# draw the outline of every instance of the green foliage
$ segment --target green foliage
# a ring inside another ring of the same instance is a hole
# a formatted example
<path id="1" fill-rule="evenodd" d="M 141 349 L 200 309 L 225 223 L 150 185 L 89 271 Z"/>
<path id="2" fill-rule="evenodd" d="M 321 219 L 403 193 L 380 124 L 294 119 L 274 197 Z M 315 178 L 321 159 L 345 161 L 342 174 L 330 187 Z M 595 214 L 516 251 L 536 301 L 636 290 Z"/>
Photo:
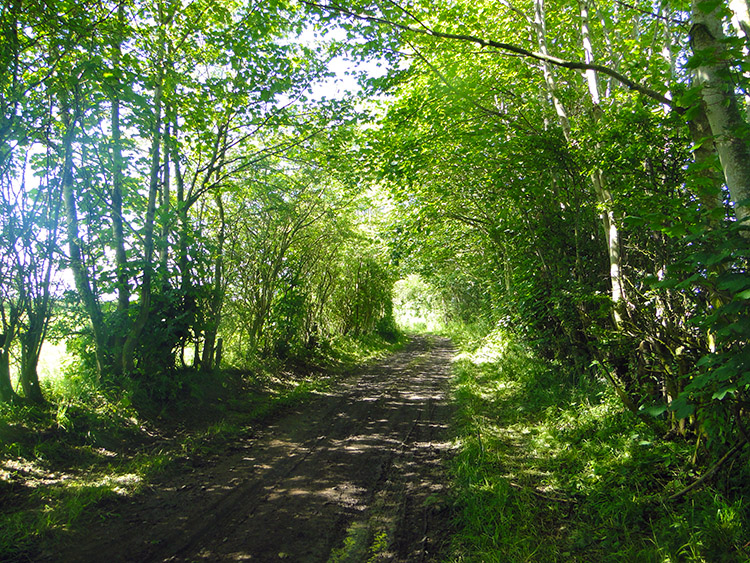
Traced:
<path id="1" fill-rule="evenodd" d="M 377 322 L 375 328 L 375 333 L 387 342 L 393 343 L 397 342 L 401 335 L 399 327 L 392 315 L 388 315 L 380 318 Z"/>
<path id="2" fill-rule="evenodd" d="M 324 182 L 315 171 L 307 170 L 296 175 L 282 174 L 265 177 L 266 186 L 260 189 L 242 192 L 243 199 L 226 203 L 227 212 L 238 226 L 227 235 L 232 249 L 227 261 L 226 285 L 221 333 L 227 343 L 227 360 L 237 367 L 247 366 L 254 356 L 274 357 L 291 362 L 304 362 L 324 353 L 327 341 L 346 333 L 356 337 L 378 331 L 392 338 L 396 336 L 390 323 L 392 277 L 379 243 L 355 213 L 360 209 L 369 210 L 373 204 L 365 198 L 350 198 L 343 183 L 329 179 Z"/>
<path id="3" fill-rule="evenodd" d="M 577 367 L 567 383 L 573 387 L 594 376 L 592 366 L 607 366 L 623 401 L 634 411 L 652 412 L 679 434 L 696 442 L 700 459 L 718 459 L 741 438 L 747 419 L 747 239 L 728 204 L 723 171 L 705 118 L 700 84 L 685 87 L 702 54 L 691 61 L 687 36 L 665 20 L 642 21 L 634 12 L 597 8 L 585 23 L 579 6 L 544 1 L 547 39 L 554 37 L 554 55 L 579 61 L 590 40 L 594 61 L 617 69 L 660 92 L 672 91 L 682 110 L 668 111 L 651 96 L 635 96 L 603 73 L 597 75 L 598 100 L 583 75 L 552 66 L 529 64 L 514 57 L 493 57 L 503 48 L 474 51 L 477 44 L 416 33 L 408 34 L 409 49 L 418 53 L 408 70 L 399 75 L 377 124 L 362 134 L 369 169 L 379 184 L 387 186 L 394 200 L 392 219 L 386 230 L 392 258 L 403 274 L 419 273 L 441 296 L 447 321 L 512 328 L 544 358 Z M 537 17 L 531 6 L 504 6 L 461 2 L 439 7 L 416 2 L 409 15 L 436 30 L 496 39 L 541 50 Z M 727 38 L 726 60 L 739 65 L 734 36 Z M 686 16 L 675 7 L 664 7 L 662 15 Z"/>
<path id="4" fill-rule="evenodd" d="M 695 413 L 701 429 L 719 452 L 744 435 L 746 422 L 742 412 L 747 402 L 747 393 L 750 388 L 750 372 L 746 369 L 750 362 L 746 344 L 750 338 L 748 300 L 747 257 L 750 253 L 744 225 L 728 224 L 719 229 L 707 225 L 690 236 L 691 250 L 682 261 L 676 264 L 661 285 L 693 287 L 694 299 L 710 302 L 711 308 L 699 310 L 692 320 L 693 324 L 709 335 L 714 341 L 699 350 L 703 354 L 686 376 L 683 391 L 670 407 L 679 417 L 684 418 Z"/>
<path id="5" fill-rule="evenodd" d="M 396 282 L 394 286 L 394 314 L 397 324 L 408 330 L 425 331 L 434 331 L 441 328 L 445 320 L 445 308 L 437 289 L 431 286 L 416 274 L 412 274 Z"/>

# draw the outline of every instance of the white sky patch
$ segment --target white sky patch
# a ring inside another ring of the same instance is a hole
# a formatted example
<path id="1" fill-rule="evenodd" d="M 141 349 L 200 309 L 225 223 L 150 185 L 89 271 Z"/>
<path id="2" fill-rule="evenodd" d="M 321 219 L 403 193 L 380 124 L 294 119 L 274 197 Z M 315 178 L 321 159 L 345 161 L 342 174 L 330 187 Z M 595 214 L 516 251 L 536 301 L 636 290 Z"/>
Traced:
<path id="1" fill-rule="evenodd" d="M 351 94 L 355 94 L 362 91 L 357 79 L 362 74 L 372 78 L 381 78 L 388 72 L 388 63 L 384 60 L 378 58 L 363 62 L 354 61 L 342 56 L 336 56 L 328 64 L 329 70 L 333 72 L 334 76 L 313 83 L 309 90 L 309 98 L 313 101 L 325 99 L 341 99 Z M 299 41 L 312 48 L 316 46 L 338 41 L 346 41 L 346 33 L 343 29 L 335 28 L 329 31 L 323 36 L 312 28 L 308 28 L 298 37 Z"/>
<path id="2" fill-rule="evenodd" d="M 341 57 L 335 57 L 328 65 L 330 70 L 334 72 L 335 76 L 313 84 L 311 90 L 311 96 L 312 100 L 331 99 L 340 99 L 350 94 L 355 94 L 362 90 L 357 80 L 357 75 L 364 74 L 372 78 L 380 78 L 387 73 L 386 65 L 378 61 L 369 61 L 362 63 L 351 61 Z"/>

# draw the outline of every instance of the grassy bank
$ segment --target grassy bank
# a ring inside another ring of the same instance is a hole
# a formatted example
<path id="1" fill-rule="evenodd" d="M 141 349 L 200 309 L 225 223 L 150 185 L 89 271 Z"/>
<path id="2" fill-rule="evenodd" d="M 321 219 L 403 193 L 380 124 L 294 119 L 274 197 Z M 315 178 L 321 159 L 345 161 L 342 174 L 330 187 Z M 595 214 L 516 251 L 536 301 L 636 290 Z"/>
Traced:
<path id="1" fill-rule="evenodd" d="M 156 399 L 153 393 L 135 384 L 125 388 L 98 386 L 76 373 L 44 381 L 45 395 L 51 399 L 46 406 L 0 405 L 0 561 L 27 560 L 39 551 L 52 549 L 59 533 L 105 516 L 117 499 L 142 492 L 156 477 L 166 477 L 180 462 L 222 451 L 227 444 L 263 426 L 264 421 L 329 386 L 354 367 L 376 359 L 401 346 L 402 339 L 392 344 L 374 336 L 356 340 L 345 339 L 332 343 L 316 364 L 287 365 L 265 360 L 249 371 L 226 371 L 209 374 L 190 373 L 172 374 L 173 386 L 164 381 Z"/>
<path id="2" fill-rule="evenodd" d="M 624 409 L 604 381 L 567 372 L 560 366 L 536 359 L 530 351 L 499 332 L 481 340 L 463 339 L 463 352 L 455 363 L 454 393 L 459 413 L 456 422 L 460 449 L 451 469 L 456 483 L 459 532 L 455 538 L 453 561 L 500 562 L 600 562 L 613 561 L 664 562 L 689 561 L 729 562 L 750 560 L 750 496 L 750 474 L 745 463 L 725 468 L 714 481 L 677 501 L 668 501 L 668 496 L 693 481 L 702 468 L 691 466 L 692 451 L 685 442 L 664 439 Z"/>

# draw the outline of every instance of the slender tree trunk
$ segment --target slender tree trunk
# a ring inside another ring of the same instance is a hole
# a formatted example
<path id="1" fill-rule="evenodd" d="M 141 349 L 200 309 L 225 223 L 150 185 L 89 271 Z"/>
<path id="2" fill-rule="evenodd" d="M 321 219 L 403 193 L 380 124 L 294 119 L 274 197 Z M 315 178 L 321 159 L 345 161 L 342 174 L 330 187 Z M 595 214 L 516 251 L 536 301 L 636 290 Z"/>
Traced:
<path id="1" fill-rule="evenodd" d="M 19 381 L 24 392 L 25 398 L 36 403 L 43 403 L 44 399 L 40 388 L 37 367 L 42 345 L 46 336 L 50 313 L 50 298 L 49 291 L 52 255 L 50 251 L 47 263 L 46 279 L 41 282 L 42 288 L 33 288 L 33 292 L 41 291 L 40 295 L 33 296 L 29 295 L 25 301 L 24 306 L 26 310 L 26 328 L 19 333 L 19 339 L 21 351 L 21 359 L 19 375 Z"/>
<path id="2" fill-rule="evenodd" d="M 597 168 L 591 173 L 591 178 L 598 204 L 602 207 L 601 215 L 602 225 L 604 229 L 607 246 L 610 269 L 610 284 L 611 298 L 614 305 L 613 318 L 616 328 L 620 328 L 622 321 L 621 305 L 625 298 L 625 293 L 622 276 L 621 251 L 620 231 L 614 209 L 614 201 L 607 182 L 606 177 L 602 170 Z M 590 37 L 588 0 L 580 0 L 581 32 L 583 49 L 586 63 L 590 64 L 594 62 L 593 46 Z M 602 118 L 599 87 L 596 73 L 590 69 L 585 72 L 587 85 L 592 105 L 592 118 L 595 125 Z"/>
<path id="3" fill-rule="evenodd" d="M 744 59 L 742 67 L 743 71 L 743 75 L 747 84 L 750 79 L 750 8 L 747 0 L 729 0 L 729 6 L 732 13 L 732 23 L 738 37 L 742 38 L 745 43 L 743 50 Z M 746 91 L 744 98 L 746 119 L 750 117 L 750 93 Z"/>
<path id="4" fill-rule="evenodd" d="M 741 114 L 730 71 L 725 58 L 726 51 L 722 41 L 724 37 L 721 22 L 715 10 L 707 14 L 701 8 L 701 2 L 693 0 L 693 26 L 690 34 L 693 51 L 703 62 L 696 70 L 697 79 L 702 88 L 702 97 L 705 104 L 706 113 L 723 172 L 725 182 L 735 206 L 736 217 L 741 220 L 748 216 L 748 202 L 750 198 L 750 150 L 747 139 L 741 132 L 746 124 Z"/>
<path id="5" fill-rule="evenodd" d="M 46 250 L 45 263 L 46 269 L 39 293 L 35 298 L 29 298 L 26 304 L 27 310 L 26 312 L 28 327 L 20 336 L 21 348 L 21 366 L 19 378 L 26 398 L 37 403 L 44 403 L 44 398 L 39 384 L 38 371 L 38 364 L 42 346 L 46 337 L 51 313 L 51 303 L 50 288 L 56 237 L 58 229 L 60 203 L 58 202 L 54 211 L 53 225 L 51 230 L 53 234 Z"/>
<path id="6" fill-rule="evenodd" d="M 569 119 L 565 109 L 557 94 L 557 85 L 550 65 L 546 60 L 542 62 L 543 73 L 548 92 L 556 112 L 558 120 L 566 140 L 569 144 L 571 140 L 571 129 Z M 544 0 L 534 0 L 534 25 L 539 46 L 540 53 L 546 57 L 549 56 L 546 37 L 546 28 L 545 7 Z"/>
<path id="7" fill-rule="evenodd" d="M 208 313 L 211 318 L 207 319 L 201 365 L 202 371 L 211 371 L 214 366 L 216 347 L 216 340 L 221 320 L 221 314 L 224 294 L 223 267 L 224 260 L 223 251 L 225 239 L 225 221 L 224 210 L 220 192 L 216 192 L 215 200 L 219 214 L 220 228 L 217 243 L 217 253 L 214 271 L 214 285 Z"/>
<path id="8" fill-rule="evenodd" d="M 117 284 L 117 324 L 114 333 L 114 355 L 113 364 L 114 370 L 119 372 L 122 368 L 122 351 L 129 326 L 130 284 L 123 226 L 123 168 L 122 145 L 120 118 L 120 85 L 119 80 L 112 92 L 111 122 L 112 132 L 112 209 L 113 243 L 115 254 L 115 261 Z M 121 30 L 124 25 L 124 6 L 121 4 L 118 10 L 118 31 L 113 46 L 113 69 L 119 70 L 121 51 Z"/>
<path id="9" fill-rule="evenodd" d="M 10 403 L 16 401 L 18 397 L 14 390 L 13 390 L 10 378 L 9 357 L 9 352 L 3 348 L 0 348 L 0 403 Z"/>
<path id="10" fill-rule="evenodd" d="M 69 264 L 73 274 L 75 285 L 91 323 L 94 337 L 96 362 L 98 375 L 101 377 L 108 365 L 107 356 L 105 350 L 106 337 L 103 316 L 97 300 L 92 289 L 87 269 L 84 263 L 81 249 L 78 218 L 73 179 L 73 142 L 75 135 L 76 119 L 71 114 L 66 102 L 61 103 L 61 112 L 65 129 L 62 148 L 64 153 L 62 176 L 62 190 L 65 209 L 69 260 Z"/>
<path id="11" fill-rule="evenodd" d="M 594 60 L 593 46 L 591 40 L 590 34 L 589 7 L 587 0 L 579 0 L 579 5 L 581 20 L 581 32 L 585 61 L 588 64 L 592 64 Z M 586 81 L 590 96 L 595 112 L 600 111 L 600 100 L 599 85 L 597 75 L 595 71 L 588 68 L 585 72 Z"/>
<path id="12" fill-rule="evenodd" d="M 139 294 L 139 308 L 138 315 L 131 328 L 123 346 L 123 372 L 132 373 L 135 368 L 135 349 L 148 320 L 151 306 L 154 245 L 154 226 L 157 194 L 159 186 L 161 155 L 163 78 L 164 73 L 163 56 L 165 39 L 164 18 L 160 8 L 159 23 L 159 41 L 155 82 L 154 105 L 154 115 L 152 129 L 152 139 L 150 177 L 147 208 L 143 230 L 144 260 L 142 281 Z"/>
<path id="13" fill-rule="evenodd" d="M 615 52 L 612 43 L 612 36 L 613 34 L 609 27 L 607 18 L 601 10 L 597 6 L 596 10 L 596 14 L 601 26 L 608 62 L 610 66 L 613 70 L 619 70 L 619 54 Z M 610 95 L 617 82 L 607 75 L 604 79 L 605 83 L 604 94 L 605 98 Z"/>
<path id="14" fill-rule="evenodd" d="M 10 377 L 10 347 L 13 342 L 15 327 L 4 321 L 3 324 L 5 333 L 0 335 L 0 403 L 8 403 L 16 401 L 19 398 L 13 389 Z M 3 312 L 3 320 L 5 321 L 5 315 Z"/>
<path id="15" fill-rule="evenodd" d="M 619 309 L 624 297 L 624 290 L 621 273 L 620 233 L 613 209 L 611 194 L 607 188 L 606 179 L 601 169 L 592 171 L 591 180 L 597 201 L 603 208 L 600 216 L 605 236 L 609 263 L 610 295 L 614 305 L 613 318 L 616 328 L 620 326 L 622 319 Z M 557 88 L 550 64 L 544 63 L 543 69 L 549 95 L 552 100 L 562 131 L 569 144 L 572 140 L 570 123 L 566 110 L 557 95 Z M 540 53 L 548 56 L 546 32 L 544 0 L 535 0 L 535 26 Z M 583 45 L 587 63 L 593 63 L 593 53 L 588 25 L 588 6 L 583 0 L 580 5 L 581 14 Z M 601 114 L 599 89 L 596 74 L 592 71 L 586 71 L 587 85 L 593 106 L 594 119 L 598 120 Z"/>
<path id="16" fill-rule="evenodd" d="M 180 156 L 178 148 L 178 137 L 179 133 L 178 116 L 175 111 L 172 116 L 172 134 L 169 138 L 169 145 L 164 148 L 168 151 L 166 157 L 171 160 L 174 172 L 176 192 L 176 211 L 178 219 L 177 248 L 177 267 L 180 277 L 179 288 L 183 314 L 187 316 L 187 322 L 192 329 L 195 325 L 196 302 L 191 289 L 192 282 L 188 259 L 189 230 L 188 213 L 188 206 L 186 199 L 184 178 L 180 164 Z M 181 352 L 181 364 L 186 367 L 185 352 L 188 342 L 187 338 L 182 341 Z"/>
<path id="17" fill-rule="evenodd" d="M 694 145 L 693 154 L 696 170 L 694 175 L 697 194 L 702 205 L 709 210 L 716 209 L 722 205 L 721 194 L 721 186 L 723 179 L 715 165 L 716 150 L 707 116 L 705 103 L 701 102 L 701 107 L 694 113 L 693 117 L 688 123 L 689 131 Z"/>
<path id="18" fill-rule="evenodd" d="M 170 130 L 170 121 L 166 118 L 164 130 L 164 149 L 165 155 L 163 169 L 161 200 L 160 204 L 162 211 L 160 214 L 163 219 L 159 241 L 159 275 L 161 279 L 162 287 L 167 287 L 169 283 L 168 267 L 169 249 L 170 216 L 169 211 L 171 194 L 170 193 L 170 159 L 168 156 L 171 143 Z"/>
<path id="19" fill-rule="evenodd" d="M 40 322 L 36 321 L 33 327 L 30 326 L 21 339 L 21 367 L 19 375 L 19 380 L 25 396 L 28 400 L 37 403 L 44 403 L 44 398 L 40 387 L 37 368 L 42 345 L 46 331 L 44 326 L 38 326 Z"/>
<path id="20" fill-rule="evenodd" d="M 732 21 L 733 25 L 738 32 L 738 36 L 742 37 L 747 41 L 750 37 L 750 7 L 747 0 L 729 0 L 729 7 L 733 14 Z"/>

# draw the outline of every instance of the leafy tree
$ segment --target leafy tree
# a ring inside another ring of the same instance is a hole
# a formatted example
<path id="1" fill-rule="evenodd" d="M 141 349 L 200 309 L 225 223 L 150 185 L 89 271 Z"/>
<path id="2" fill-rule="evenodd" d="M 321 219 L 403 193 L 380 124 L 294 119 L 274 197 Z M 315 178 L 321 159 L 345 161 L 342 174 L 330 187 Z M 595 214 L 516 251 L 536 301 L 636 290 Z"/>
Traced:
<path id="1" fill-rule="evenodd" d="M 436 269 L 434 263 L 449 263 L 444 248 L 466 247 L 453 261 L 466 281 L 480 289 L 463 306 L 468 319 L 478 311 L 520 328 L 547 354 L 601 366 L 628 406 L 641 417 L 640 407 L 657 403 L 669 408 L 678 430 L 687 431 L 686 416 L 695 412 L 691 430 L 699 435 L 707 431 L 699 408 L 684 406 L 699 397 L 692 382 L 699 373 L 700 389 L 712 389 L 714 406 L 724 399 L 722 432 L 708 432 L 725 443 L 742 433 L 741 399 L 734 403 L 735 384 L 720 384 L 731 370 L 710 372 L 704 367 L 734 355 L 730 346 L 718 351 L 710 321 L 699 326 L 695 323 L 725 299 L 711 281 L 723 275 L 695 259 L 698 239 L 712 249 L 722 237 L 737 249 L 745 248 L 732 221 L 719 226 L 725 217 L 744 218 L 742 156 L 748 145 L 731 71 L 744 60 L 722 33 L 731 11 L 721 4 L 695 2 L 692 8 L 645 5 L 569 5 L 538 1 L 531 3 L 454 3 L 445 6 L 366 2 L 344 5 L 311 3 L 318 11 L 339 16 L 368 37 L 387 28 L 399 39 L 402 61 L 387 113 L 367 141 L 378 180 L 390 184 L 403 209 L 400 226 L 393 231 L 396 256 L 421 252 L 424 258 L 408 260 L 419 271 L 449 289 L 451 276 Z M 744 272 L 743 250 L 727 262 L 706 250 L 734 273 Z M 725 207 L 718 203 L 723 182 L 733 203 Z M 695 24 L 690 37 L 681 23 L 690 17 Z M 737 143 L 736 162 L 725 154 Z"/>

